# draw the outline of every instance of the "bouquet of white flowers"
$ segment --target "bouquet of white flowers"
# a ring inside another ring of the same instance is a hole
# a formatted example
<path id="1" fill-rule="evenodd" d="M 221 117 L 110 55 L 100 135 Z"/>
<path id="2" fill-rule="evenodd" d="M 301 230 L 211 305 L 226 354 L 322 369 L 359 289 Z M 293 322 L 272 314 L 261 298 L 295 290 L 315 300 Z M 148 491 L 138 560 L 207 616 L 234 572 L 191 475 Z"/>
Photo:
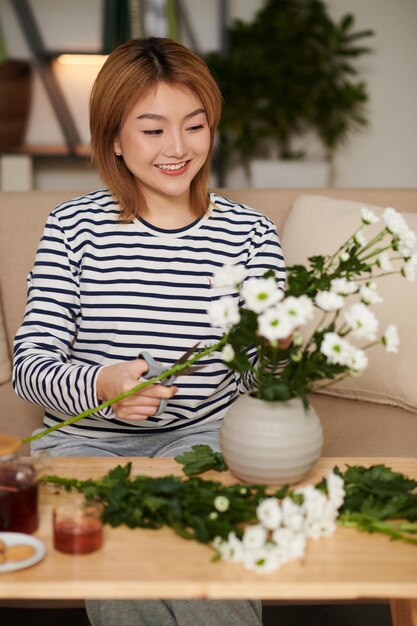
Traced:
<path id="1" fill-rule="evenodd" d="M 392 324 L 379 333 L 379 321 L 370 306 L 383 302 L 375 283 L 380 277 L 399 272 L 409 281 L 414 281 L 417 267 L 417 237 L 400 214 L 393 208 L 386 208 L 382 216 L 383 228 L 368 241 L 365 232 L 367 226 L 381 220 L 370 210 L 364 207 L 361 211 L 362 224 L 333 255 L 310 257 L 308 266 L 296 265 L 287 268 L 287 284 L 284 292 L 279 286 L 274 272 L 269 270 L 262 278 L 250 278 L 244 282 L 244 268 L 238 265 L 222 267 L 214 277 L 214 287 L 233 287 L 241 297 L 225 296 L 212 303 L 209 312 L 212 324 L 224 328 L 227 342 L 223 349 L 223 358 L 229 367 L 249 379 L 255 397 L 269 401 L 284 401 L 298 397 L 308 406 L 308 393 L 340 381 L 343 377 L 360 375 L 368 363 L 367 350 L 381 343 L 388 352 L 398 352 L 399 343 L 397 328 Z M 281 342 L 292 335 L 292 343 L 283 348 Z"/>

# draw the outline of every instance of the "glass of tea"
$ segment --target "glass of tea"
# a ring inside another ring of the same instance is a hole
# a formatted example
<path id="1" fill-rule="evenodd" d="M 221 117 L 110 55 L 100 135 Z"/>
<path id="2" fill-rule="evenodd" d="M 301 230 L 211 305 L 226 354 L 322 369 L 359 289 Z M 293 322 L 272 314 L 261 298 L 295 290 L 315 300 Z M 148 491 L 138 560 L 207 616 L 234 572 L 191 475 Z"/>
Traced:
<path id="1" fill-rule="evenodd" d="M 65 503 L 56 507 L 53 512 L 53 534 L 54 548 L 59 551 L 69 554 L 87 554 L 102 548 L 103 538 L 103 524 L 101 518 L 103 507 L 97 503 L 92 503 L 85 501 L 76 500 Z"/>
<path id="2" fill-rule="evenodd" d="M 20 439 L 15 436 L 0 433 L 0 531 L 28 533 L 32 533 L 37 530 L 39 521 L 38 508 L 38 484 L 39 472 L 38 461 L 33 458 L 20 458 Z"/>

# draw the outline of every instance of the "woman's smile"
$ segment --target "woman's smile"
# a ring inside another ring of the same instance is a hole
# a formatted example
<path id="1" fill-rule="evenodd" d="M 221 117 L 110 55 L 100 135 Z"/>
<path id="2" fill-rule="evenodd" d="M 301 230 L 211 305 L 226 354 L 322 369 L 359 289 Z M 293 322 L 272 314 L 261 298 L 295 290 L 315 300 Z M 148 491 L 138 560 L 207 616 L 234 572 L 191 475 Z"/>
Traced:
<path id="1" fill-rule="evenodd" d="M 179 163 L 173 164 L 159 164 L 155 166 L 161 173 L 166 174 L 170 176 L 176 176 L 181 174 L 185 172 L 191 160 L 183 161 Z"/>

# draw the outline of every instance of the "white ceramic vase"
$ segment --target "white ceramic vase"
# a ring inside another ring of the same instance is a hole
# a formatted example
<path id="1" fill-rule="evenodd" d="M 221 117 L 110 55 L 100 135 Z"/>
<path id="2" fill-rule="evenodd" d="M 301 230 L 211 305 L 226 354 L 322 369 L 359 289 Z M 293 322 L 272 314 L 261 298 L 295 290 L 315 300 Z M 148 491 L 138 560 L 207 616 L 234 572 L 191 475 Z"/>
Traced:
<path id="1" fill-rule="evenodd" d="M 284 402 L 268 402 L 246 395 L 238 398 L 223 419 L 220 432 L 220 442 L 221 450 L 231 472 L 238 478 L 246 482 L 276 485 L 293 484 L 302 479 L 314 465 L 320 456 L 323 442 L 323 433 L 320 420 L 312 406 L 306 411 L 301 400 L 297 398 Z"/>

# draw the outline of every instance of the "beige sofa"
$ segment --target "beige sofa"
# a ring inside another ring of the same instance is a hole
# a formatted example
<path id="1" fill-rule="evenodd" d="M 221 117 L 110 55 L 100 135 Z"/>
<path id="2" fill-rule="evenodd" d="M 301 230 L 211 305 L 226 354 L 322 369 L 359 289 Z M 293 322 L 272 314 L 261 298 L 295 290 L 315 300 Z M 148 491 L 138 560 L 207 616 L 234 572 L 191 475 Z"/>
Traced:
<path id="1" fill-rule="evenodd" d="M 373 389 L 340 390 L 337 396 L 315 395 L 311 400 L 322 420 L 325 433 L 324 456 L 414 456 L 417 449 L 417 406 L 415 386 L 406 384 L 406 389 L 387 389 L 396 369 L 398 381 L 394 384 L 400 387 L 405 378 L 400 369 L 413 372 L 413 343 L 408 340 L 416 334 L 412 332 L 402 339 L 409 356 L 390 355 L 393 370 L 378 372 L 382 356 L 375 355 L 370 359 L 374 377 L 379 376 Z M 233 199 L 263 211 L 274 220 L 282 237 L 285 256 L 292 262 L 296 261 L 291 246 L 295 231 L 301 249 L 321 251 L 326 244 L 326 234 L 335 215 L 339 221 L 360 203 L 382 207 L 391 206 L 417 217 L 417 189 L 340 189 L 298 190 L 276 189 L 267 190 L 239 189 L 225 189 L 218 192 Z M 3 313 L 5 338 L 10 355 L 14 335 L 21 322 L 26 296 L 26 276 L 31 267 L 47 213 L 62 201 L 79 194 L 72 193 L 38 192 L 0 193 L 0 294 Z M 9 380 L 0 385 L 0 431 L 25 437 L 41 425 L 42 409 L 24 402 L 16 396 Z M 4 361 L 0 368 L 3 378 L 8 378 L 8 367 Z M 417 302 L 415 286 L 411 285 L 409 297 Z M 305 220 L 302 211 L 306 202 L 310 206 Z M 406 306 L 406 302 L 398 302 L 398 311 Z M 315 241 L 314 237 L 323 237 L 323 242 Z M 309 223 L 314 216 L 314 223 L 310 228 Z M 332 198 L 329 211 L 329 201 L 325 198 Z M 288 222 L 291 226 L 287 236 Z M 340 230 L 336 223 L 333 228 Z M 312 236 L 313 231 L 320 234 Z"/>

